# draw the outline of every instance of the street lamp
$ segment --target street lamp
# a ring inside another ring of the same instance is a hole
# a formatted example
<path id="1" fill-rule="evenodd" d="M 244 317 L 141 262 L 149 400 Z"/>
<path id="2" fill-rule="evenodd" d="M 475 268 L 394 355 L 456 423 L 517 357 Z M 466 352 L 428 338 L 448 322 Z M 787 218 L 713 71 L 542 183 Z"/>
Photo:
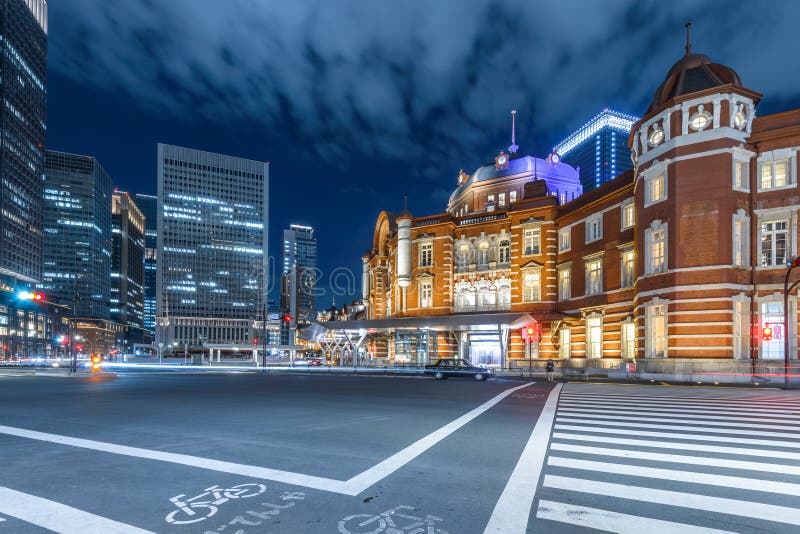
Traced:
<path id="1" fill-rule="evenodd" d="M 799 284 L 800 280 L 796 281 L 789 287 L 789 278 L 793 268 L 800 265 L 800 255 L 787 263 L 788 268 L 785 276 L 784 285 L 783 329 L 784 345 L 785 388 L 788 389 L 790 385 L 790 379 L 789 375 L 790 369 L 790 357 L 788 321 L 789 312 L 788 308 L 789 296 L 789 292 Z"/>
<path id="2" fill-rule="evenodd" d="M 164 343 L 163 342 L 159 342 L 158 345 L 159 365 L 162 365 L 162 353 L 164 345 Z"/>

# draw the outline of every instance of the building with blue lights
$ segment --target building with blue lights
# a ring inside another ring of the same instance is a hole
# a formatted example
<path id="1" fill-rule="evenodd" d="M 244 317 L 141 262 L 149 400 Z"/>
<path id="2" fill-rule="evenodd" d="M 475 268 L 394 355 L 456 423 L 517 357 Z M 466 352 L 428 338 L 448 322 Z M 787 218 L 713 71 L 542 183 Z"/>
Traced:
<path id="1" fill-rule="evenodd" d="M 145 217 L 145 240 L 144 263 L 144 309 L 143 326 L 150 331 L 151 336 L 155 336 L 156 301 L 157 243 L 158 228 L 157 223 L 157 197 L 153 195 L 141 194 L 135 194 L 135 200 Z"/>
<path id="2" fill-rule="evenodd" d="M 263 325 L 268 285 L 268 163 L 164 144 L 158 144 L 158 249 L 156 338 L 166 352 L 177 347 L 221 344 L 239 345 L 252 343 Z"/>
<path id="3" fill-rule="evenodd" d="M 631 153 L 628 143 L 628 138 L 632 125 L 640 119 L 635 116 L 623 113 L 606 108 L 601 112 L 593 117 L 554 148 L 564 161 L 578 168 L 584 192 L 594 189 L 632 168 Z"/>
<path id="4" fill-rule="evenodd" d="M 93 156 L 71 154 L 49 150 L 46 154 L 44 189 L 44 245 L 42 281 L 37 287 L 47 295 L 49 300 L 75 308 L 74 313 L 77 318 L 104 320 L 110 320 L 110 293 L 112 242 L 111 216 L 112 194 L 111 177 Z"/>
<path id="5" fill-rule="evenodd" d="M 0 3 L 0 92 L 3 102 L 0 111 L 3 138 L 0 144 L 0 172 L 3 184 L 0 188 L 0 359 L 19 355 L 40 354 L 49 351 L 48 316 L 40 305 L 21 305 L 16 296 L 18 292 L 28 290 L 42 278 L 42 177 L 44 169 L 47 33 L 47 2 L 43 0 L 8 0 Z"/>

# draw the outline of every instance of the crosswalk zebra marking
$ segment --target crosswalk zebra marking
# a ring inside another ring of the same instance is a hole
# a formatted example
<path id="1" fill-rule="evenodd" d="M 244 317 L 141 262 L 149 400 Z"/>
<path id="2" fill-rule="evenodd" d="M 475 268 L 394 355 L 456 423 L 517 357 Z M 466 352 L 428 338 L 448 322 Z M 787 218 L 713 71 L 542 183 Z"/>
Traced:
<path id="1" fill-rule="evenodd" d="M 642 460 L 681 464 L 685 464 L 732 469 L 794 475 L 800 476 L 800 466 L 724 459 L 702 456 L 681 455 L 630 450 L 577 445 L 555 442 L 550 447 L 551 451 L 557 451 L 590 454 L 598 456 L 607 456 L 617 458 L 621 457 Z M 759 456 L 763 456 L 764 451 L 760 451 Z M 757 451 L 753 451 L 754 455 Z"/>
<path id="2" fill-rule="evenodd" d="M 796 432 L 791 433 L 783 432 L 744 430 L 725 428 L 716 428 L 712 429 L 702 426 L 685 426 L 637 423 L 613 422 L 607 422 L 594 420 L 591 425 L 621 427 L 633 429 L 645 429 L 674 430 L 683 431 L 689 433 L 712 433 L 753 436 L 770 437 L 778 437 L 800 439 L 800 433 Z M 555 427 L 556 429 L 567 428 L 567 426 L 559 426 L 558 422 L 565 418 L 557 418 Z M 581 427 L 576 428 L 570 426 L 569 429 L 581 429 Z M 582 427 L 587 431 L 591 427 Z M 594 432 L 600 430 L 590 430 Z M 796 444 L 800 445 L 800 441 Z"/>
<path id="3" fill-rule="evenodd" d="M 630 428 L 619 429 L 603 427 L 594 427 L 590 425 L 584 425 L 578 426 L 571 424 L 560 423 L 553 427 L 558 430 L 580 431 L 601 434 L 606 434 L 630 436 L 652 437 L 672 439 L 680 439 L 686 441 L 706 441 L 770 446 L 795 449 L 800 448 L 800 442 L 764 439 L 748 438 L 742 438 L 730 436 L 698 434 L 694 433 L 683 434 L 676 432 L 665 432 L 641 430 Z M 583 424 L 587 421 L 581 421 Z"/>
<path id="4" fill-rule="evenodd" d="M 631 416 L 628 411 L 621 410 L 599 410 L 566 408 L 568 409 L 559 409 L 559 413 L 567 414 L 575 416 L 579 414 L 585 414 L 604 419 L 614 419 L 623 418 L 627 420 L 649 420 L 656 419 L 667 422 L 674 422 L 678 419 L 665 419 L 664 414 L 651 412 L 636 412 Z M 715 421 L 724 421 L 739 422 L 756 421 L 770 425 L 783 423 L 796 424 L 800 430 L 800 416 L 798 420 L 777 418 L 736 416 L 714 416 Z M 702 420 L 705 424 L 709 424 L 708 416 L 680 413 L 681 420 L 694 419 Z M 763 424 L 758 426 L 763 428 Z"/>
<path id="5" fill-rule="evenodd" d="M 593 424 L 598 421 L 621 422 L 650 422 L 657 421 L 665 423 L 674 423 L 696 425 L 701 422 L 704 426 L 723 427 L 752 428 L 766 428 L 780 430 L 795 430 L 800 432 L 800 426 L 792 426 L 776 424 L 759 424 L 746 422 L 728 421 L 711 421 L 687 419 L 682 419 L 658 417 L 658 414 L 648 417 L 628 417 L 621 415 L 608 415 L 573 413 L 569 412 L 567 417 L 560 417 L 559 420 L 566 422 L 592 422 Z M 715 433 L 717 429 L 709 429 Z"/>
<path id="6" fill-rule="evenodd" d="M 730 476 L 679 470 L 657 468 L 633 465 L 558 457 L 551 456 L 548 460 L 548 465 L 572 469 L 576 469 L 655 479 L 717 486 L 754 491 L 800 496 L 800 484 Z"/>
<path id="7" fill-rule="evenodd" d="M 794 525 L 800 524 L 800 509 L 761 503 L 666 490 L 566 477 L 547 474 L 544 478 L 544 487 L 569 491 L 637 501 L 706 511 L 745 517 Z"/>
<path id="8" fill-rule="evenodd" d="M 751 415 L 760 414 L 769 415 L 776 414 L 791 418 L 799 413 L 792 410 L 745 409 L 741 408 L 732 409 L 726 408 L 715 409 L 711 408 L 708 409 L 696 406 L 684 405 L 678 405 L 670 407 L 666 407 L 662 405 L 639 404 L 628 406 L 622 406 L 618 403 L 584 402 L 561 401 L 558 405 L 568 407 L 606 407 L 609 409 L 616 409 L 634 412 L 639 411 L 664 412 L 674 412 L 677 410 L 686 411 L 693 414 L 724 415 Z"/>
<path id="9" fill-rule="evenodd" d="M 589 507 L 562 503 L 545 500 L 541 500 L 538 505 L 536 519 L 544 519 L 621 534 L 640 534 L 644 532 L 680 532 L 684 534 L 732 534 L 732 532 L 687 524 L 642 517 Z"/>

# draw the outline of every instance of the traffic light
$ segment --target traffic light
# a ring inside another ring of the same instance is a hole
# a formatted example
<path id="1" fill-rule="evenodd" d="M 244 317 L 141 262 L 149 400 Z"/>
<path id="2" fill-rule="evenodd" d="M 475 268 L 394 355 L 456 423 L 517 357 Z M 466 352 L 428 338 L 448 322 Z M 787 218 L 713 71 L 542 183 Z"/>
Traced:
<path id="1" fill-rule="evenodd" d="M 292 321 L 293 317 L 289 314 L 284 314 L 282 320 L 283 318 L 283 322 L 289 323 Z"/>
<path id="2" fill-rule="evenodd" d="M 258 341 L 259 341 L 257 337 L 255 338 L 253 338 L 253 343 L 254 347 L 258 345 Z"/>
<path id="3" fill-rule="evenodd" d="M 22 291 L 18 293 L 18 299 L 23 300 L 42 301 L 44 297 L 41 293 L 31 292 L 26 291 Z"/>
<path id="4" fill-rule="evenodd" d="M 769 326 L 764 326 L 762 330 L 762 340 L 765 341 L 771 341 L 773 338 L 773 329 Z"/>

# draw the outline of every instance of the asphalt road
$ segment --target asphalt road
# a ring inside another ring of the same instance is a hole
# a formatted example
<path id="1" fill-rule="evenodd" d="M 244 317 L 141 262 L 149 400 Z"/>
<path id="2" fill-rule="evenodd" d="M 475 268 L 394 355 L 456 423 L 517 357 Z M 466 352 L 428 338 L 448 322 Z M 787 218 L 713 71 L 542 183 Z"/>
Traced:
<path id="1" fill-rule="evenodd" d="M 61 532 L 249 534 L 254 533 L 428 534 L 616 531 L 621 532 L 800 532 L 800 396 L 787 392 L 657 387 L 528 384 L 512 381 L 435 380 L 422 378 L 225 373 L 123 373 L 115 378 L 0 377 L 0 533 Z"/>

